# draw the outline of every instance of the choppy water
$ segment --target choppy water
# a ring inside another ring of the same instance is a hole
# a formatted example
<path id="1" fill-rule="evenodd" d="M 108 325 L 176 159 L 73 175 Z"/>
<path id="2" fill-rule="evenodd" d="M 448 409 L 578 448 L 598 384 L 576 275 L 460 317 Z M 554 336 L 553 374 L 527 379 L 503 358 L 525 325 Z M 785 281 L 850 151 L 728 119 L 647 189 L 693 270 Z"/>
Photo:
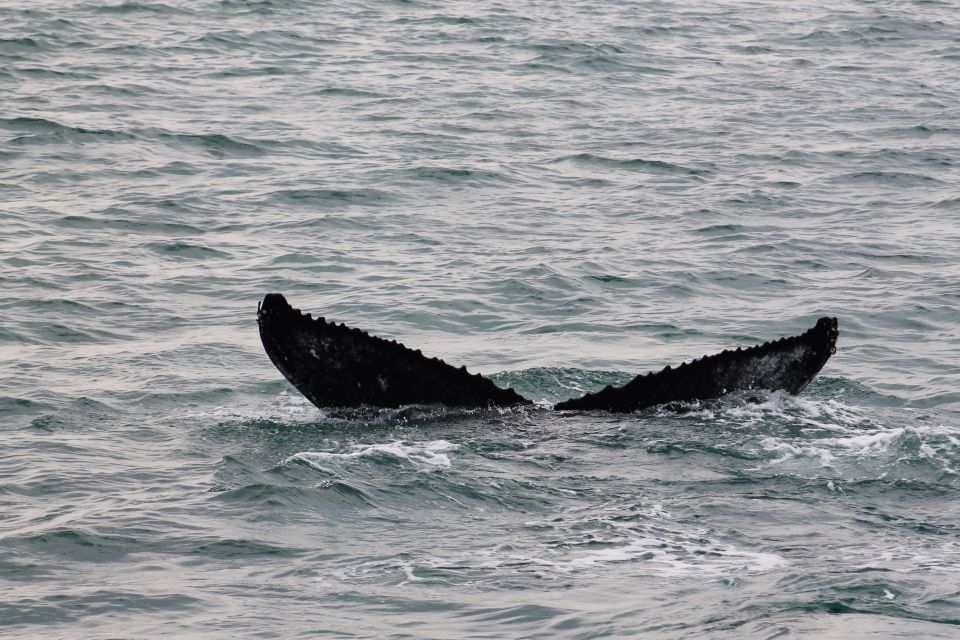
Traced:
<path id="1" fill-rule="evenodd" d="M 956 638 L 960 622 L 960 264 L 960 6 L 949 1 L 795 2 L 317 2 L 299 1 L 91 2 L 5 2 L 0 9 L 0 308 L 0 634 L 5 638 L 229 637 L 716 638 Z M 289 388 L 261 350 L 254 321 L 257 299 L 280 290 L 297 306 L 389 336 L 491 375 L 545 404 L 685 358 L 801 331 L 826 312 L 841 318 L 840 350 L 805 394 L 747 405 L 734 398 L 673 412 L 655 409 L 632 415 L 439 410 L 320 412 Z"/>

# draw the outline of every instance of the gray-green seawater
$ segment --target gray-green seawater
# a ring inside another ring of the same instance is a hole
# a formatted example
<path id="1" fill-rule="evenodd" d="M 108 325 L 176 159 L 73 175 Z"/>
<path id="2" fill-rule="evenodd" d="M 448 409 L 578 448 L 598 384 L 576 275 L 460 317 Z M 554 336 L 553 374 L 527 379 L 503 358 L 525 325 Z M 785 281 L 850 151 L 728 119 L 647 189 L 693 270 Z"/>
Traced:
<path id="1" fill-rule="evenodd" d="M 960 230 L 960 6 L 951 1 L 403 2 L 217 1 L 163 2 L 33 1 L 0 5 L 0 636 L 7 638 L 784 638 L 956 638 L 960 630 Z M 414 407 L 385 411 L 316 410 L 286 384 L 258 345 L 255 303 L 268 291 L 284 292 L 295 306 L 387 336 L 490 375 L 545 404 L 715 350 L 801 332 L 826 313 L 840 317 L 839 351 L 801 397 L 769 396 L 757 405 L 736 398 L 627 415 Z"/>

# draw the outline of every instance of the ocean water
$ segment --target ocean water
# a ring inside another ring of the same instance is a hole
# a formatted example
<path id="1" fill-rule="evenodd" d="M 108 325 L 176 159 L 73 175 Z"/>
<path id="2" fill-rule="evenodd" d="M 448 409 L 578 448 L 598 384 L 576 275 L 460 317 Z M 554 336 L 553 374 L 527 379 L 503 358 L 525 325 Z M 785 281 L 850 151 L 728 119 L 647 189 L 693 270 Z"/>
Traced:
<path id="1" fill-rule="evenodd" d="M 171 2 L 12 0 L 0 7 L 0 638 L 957 638 L 960 621 L 960 4 L 947 0 L 508 2 L 242 0 Z M 269 291 L 283 292 L 297 307 L 383 335 L 487 374 L 538 401 L 537 408 L 485 411 L 416 407 L 380 411 L 315 409 L 285 382 L 258 344 L 256 302 Z M 554 402 L 700 355 L 803 331 L 826 313 L 840 318 L 838 352 L 800 397 L 771 394 L 758 404 L 734 398 L 623 415 L 548 411 Z"/>

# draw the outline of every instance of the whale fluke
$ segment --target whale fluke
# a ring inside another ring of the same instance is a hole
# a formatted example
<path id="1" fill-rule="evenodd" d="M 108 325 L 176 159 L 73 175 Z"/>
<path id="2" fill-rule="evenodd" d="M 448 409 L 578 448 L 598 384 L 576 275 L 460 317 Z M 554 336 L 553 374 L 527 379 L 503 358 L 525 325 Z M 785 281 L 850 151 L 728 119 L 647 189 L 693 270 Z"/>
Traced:
<path id="1" fill-rule="evenodd" d="M 673 369 L 669 366 L 657 373 L 638 376 L 623 386 L 616 388 L 611 387 L 554 405 L 557 410 L 586 410 L 595 409 L 619 412 L 627 412 L 669 402 L 678 402 L 716 398 L 731 392 L 751 390 L 783 390 L 795 395 L 811 382 L 836 349 L 836 341 L 839 334 L 837 318 L 824 317 L 819 319 L 815 326 L 801 335 L 777 340 L 744 349 L 729 350 L 690 362 Z"/>
<path id="2" fill-rule="evenodd" d="M 501 388 L 480 374 L 470 374 L 465 367 L 454 367 L 436 358 L 430 358 L 395 341 L 378 338 L 360 330 L 304 314 L 292 307 L 280 293 L 268 293 L 258 307 L 258 321 L 262 343 L 272 362 L 294 387 L 318 407 L 395 407 L 411 404 L 440 404 L 465 407 L 507 406 L 533 403 L 513 390 Z M 607 388 L 556 404 L 557 410 L 600 410 L 627 412 L 669 402 L 711 399 L 736 391 L 757 390 L 783 390 L 795 395 L 811 382 L 837 348 L 838 319 L 824 316 L 806 333 L 747 348 L 726 351 L 656 372 L 639 375 L 624 386 Z"/>
<path id="3" fill-rule="evenodd" d="M 272 293 L 265 296 L 258 308 L 258 321 L 262 343 L 270 359 L 293 386 L 318 407 L 355 407 L 363 405 L 390 407 L 412 404 L 439 404 L 468 407 L 504 406 L 533 403 L 510 389 L 502 389 L 485 377 L 468 373 L 466 368 L 456 368 L 436 358 L 429 358 L 394 341 L 388 341 L 342 324 L 337 325 L 322 318 L 314 320 L 292 307 L 281 294 Z"/>

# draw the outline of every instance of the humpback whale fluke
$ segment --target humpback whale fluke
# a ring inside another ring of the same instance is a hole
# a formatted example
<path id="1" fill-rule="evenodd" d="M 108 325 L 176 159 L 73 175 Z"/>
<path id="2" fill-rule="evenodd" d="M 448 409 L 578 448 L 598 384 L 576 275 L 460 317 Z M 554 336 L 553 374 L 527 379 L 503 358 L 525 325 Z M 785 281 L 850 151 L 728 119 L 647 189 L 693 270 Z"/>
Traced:
<path id="1" fill-rule="evenodd" d="M 728 350 L 684 364 L 677 368 L 667 367 L 660 372 L 639 375 L 620 388 L 608 387 L 598 392 L 556 404 L 555 409 L 599 409 L 611 411 L 626 412 L 669 402 L 698 400 L 716 398 L 734 391 L 756 390 L 785 391 L 795 395 L 810 383 L 836 349 L 836 340 L 839 334 L 837 318 L 823 317 L 809 330 L 802 335 L 784 338 L 744 349 Z"/>
<path id="2" fill-rule="evenodd" d="M 314 320 L 291 307 L 282 294 L 272 293 L 265 296 L 258 309 L 258 320 L 262 342 L 270 359 L 291 384 L 318 407 L 356 407 L 362 405 L 393 407 L 410 404 L 440 404 L 469 407 L 504 406 L 533 403 L 510 389 L 502 389 L 485 377 L 468 373 L 465 367 L 456 368 L 436 358 L 430 358 L 395 341 L 388 341 L 349 327 L 328 322 L 322 317 Z"/>
<path id="3" fill-rule="evenodd" d="M 504 406 L 533 403 L 511 389 L 502 389 L 480 374 L 469 374 L 465 367 L 456 368 L 436 358 L 430 358 L 395 341 L 385 340 L 321 317 L 314 319 L 292 307 L 280 293 L 268 293 L 258 307 L 258 321 L 262 343 L 272 362 L 297 390 L 319 407 L 355 407 L 363 405 L 393 407 L 410 404 L 436 404 L 469 407 Z M 809 384 L 834 352 L 838 332 L 837 318 L 824 317 L 803 334 L 733 351 L 725 351 L 655 373 L 640 375 L 622 387 L 612 387 L 555 405 L 556 409 L 588 410 L 593 409 L 628 412 L 663 403 L 715 398 L 731 392 L 758 389 L 798 393 Z"/>

